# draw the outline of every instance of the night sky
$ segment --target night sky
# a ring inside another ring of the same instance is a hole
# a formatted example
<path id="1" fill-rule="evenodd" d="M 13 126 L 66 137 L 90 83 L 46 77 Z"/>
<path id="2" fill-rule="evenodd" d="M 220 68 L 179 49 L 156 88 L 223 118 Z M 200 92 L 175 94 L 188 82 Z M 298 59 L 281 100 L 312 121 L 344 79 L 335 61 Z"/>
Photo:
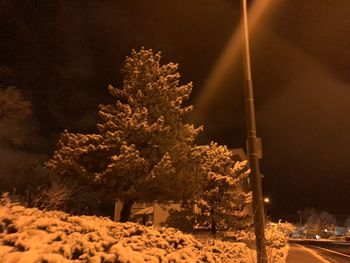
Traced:
<path id="1" fill-rule="evenodd" d="M 132 48 L 138 49 L 143 46 L 162 53 L 162 62 L 179 62 L 183 84 L 193 80 L 194 86 L 191 102 L 197 104 L 200 100 L 209 77 L 232 34 L 237 29 L 240 18 L 239 0 L 181 0 L 75 1 L 28 1 L 0 0 L 0 86 L 17 85 L 32 102 L 34 112 L 32 118 L 22 125 L 21 135 L 24 139 L 20 148 L 7 146 L 5 138 L 14 135 L 11 129 L 1 128 L 2 147 L 0 151 L 2 169 L 16 160 L 20 161 L 33 155 L 52 154 L 58 134 L 64 129 L 77 132 L 93 132 L 97 123 L 97 104 L 113 102 L 107 91 L 107 85 L 121 86 L 121 68 L 125 56 L 129 55 Z M 276 218 L 296 215 L 296 211 L 309 207 L 340 214 L 350 214 L 350 120 L 350 0 L 294 0 L 275 3 L 265 13 L 251 32 L 251 54 L 258 134 L 262 139 L 264 155 L 261 164 L 264 193 L 271 198 L 269 213 Z M 245 115 L 243 102 L 242 59 L 240 55 L 232 58 L 234 65 L 222 83 L 206 103 L 197 108 L 189 119 L 205 126 L 205 132 L 199 139 L 199 143 L 207 143 L 212 140 L 233 148 L 245 146 Z"/>

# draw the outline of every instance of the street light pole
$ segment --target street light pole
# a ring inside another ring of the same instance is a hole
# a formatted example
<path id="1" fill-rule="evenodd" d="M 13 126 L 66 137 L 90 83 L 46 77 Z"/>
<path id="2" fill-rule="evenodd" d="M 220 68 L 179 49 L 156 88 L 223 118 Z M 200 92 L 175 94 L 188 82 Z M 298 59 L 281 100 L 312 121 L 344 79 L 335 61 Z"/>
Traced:
<path id="1" fill-rule="evenodd" d="M 268 207 L 270 204 L 270 199 L 267 197 L 266 196 L 263 200 L 264 206 L 264 213 L 265 223 L 266 223 L 268 216 L 267 217 L 268 211 Z"/>
<path id="2" fill-rule="evenodd" d="M 243 26 L 243 48 L 244 70 L 245 97 L 245 101 L 247 124 L 248 147 L 249 153 L 249 164 L 251 171 L 251 187 L 253 194 L 253 206 L 254 222 L 256 241 L 257 263 L 267 263 L 265 240 L 265 235 L 264 231 L 265 227 L 262 195 L 261 176 L 259 167 L 258 152 L 255 117 L 254 102 L 250 60 L 249 39 L 248 27 L 247 10 L 247 4 L 246 0 L 241 0 L 242 2 L 241 6 Z"/>

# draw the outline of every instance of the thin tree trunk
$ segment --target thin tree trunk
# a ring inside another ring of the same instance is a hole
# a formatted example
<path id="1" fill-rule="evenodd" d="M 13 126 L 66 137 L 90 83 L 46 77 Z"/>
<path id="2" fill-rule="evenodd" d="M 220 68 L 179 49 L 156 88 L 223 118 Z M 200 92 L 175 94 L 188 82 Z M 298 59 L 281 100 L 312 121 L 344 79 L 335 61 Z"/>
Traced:
<path id="1" fill-rule="evenodd" d="M 214 212 L 212 208 L 211 215 L 211 234 L 214 235 L 215 235 L 217 231 L 216 222 L 214 216 Z"/>
<path id="2" fill-rule="evenodd" d="M 130 220 L 131 210 L 132 206 L 134 202 L 134 200 L 129 199 L 125 199 L 123 202 L 123 206 L 121 212 L 120 222 L 126 222 Z"/>

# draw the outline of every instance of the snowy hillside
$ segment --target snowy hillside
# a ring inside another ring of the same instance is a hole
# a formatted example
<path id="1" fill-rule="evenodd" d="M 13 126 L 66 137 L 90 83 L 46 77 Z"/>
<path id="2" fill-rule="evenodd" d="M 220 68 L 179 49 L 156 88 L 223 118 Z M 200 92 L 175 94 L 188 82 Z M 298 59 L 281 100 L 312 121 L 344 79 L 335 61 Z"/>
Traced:
<path id="1" fill-rule="evenodd" d="M 50 212 L 45 212 L 35 209 L 26 208 L 3 200 L 0 209 L 0 262 L 21 262 L 25 263 L 36 262 L 253 262 L 256 253 L 243 243 L 235 243 L 219 241 L 201 242 L 192 236 L 170 228 L 159 228 L 147 227 L 132 223 L 118 223 L 105 218 L 86 216 L 71 216 L 65 213 L 56 211 Z"/>

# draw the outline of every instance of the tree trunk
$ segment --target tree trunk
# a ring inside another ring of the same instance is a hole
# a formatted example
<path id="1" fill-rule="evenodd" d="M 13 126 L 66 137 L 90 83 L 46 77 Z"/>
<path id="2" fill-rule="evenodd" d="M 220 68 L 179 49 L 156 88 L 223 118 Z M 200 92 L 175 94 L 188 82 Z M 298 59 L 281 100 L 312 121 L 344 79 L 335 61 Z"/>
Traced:
<path id="1" fill-rule="evenodd" d="M 129 199 L 125 199 L 123 202 L 123 206 L 121 212 L 120 222 L 126 222 L 130 220 L 131 210 L 132 206 L 134 202 L 134 200 Z"/>
<path id="2" fill-rule="evenodd" d="M 214 212 L 212 208 L 211 215 L 211 234 L 214 235 L 216 234 L 217 230 L 216 223 L 213 212 Z"/>

